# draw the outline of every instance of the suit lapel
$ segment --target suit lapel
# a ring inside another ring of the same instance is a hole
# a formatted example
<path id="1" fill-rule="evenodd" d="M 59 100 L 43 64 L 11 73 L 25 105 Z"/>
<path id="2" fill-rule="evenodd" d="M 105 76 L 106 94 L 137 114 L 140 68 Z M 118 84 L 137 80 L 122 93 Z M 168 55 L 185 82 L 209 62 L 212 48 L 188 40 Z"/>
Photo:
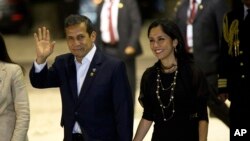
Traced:
<path id="1" fill-rule="evenodd" d="M 68 64 L 67 62 L 68 66 L 66 66 L 66 70 L 68 67 L 68 76 L 69 80 L 70 88 L 72 92 L 75 103 L 76 102 L 78 98 L 77 89 L 77 81 L 76 76 L 77 78 L 76 73 L 76 68 L 74 60 L 74 59 L 73 55 L 69 60 Z"/>
<path id="2" fill-rule="evenodd" d="M 97 50 L 92 60 L 89 68 L 87 73 L 83 84 L 80 92 L 79 99 L 78 103 L 80 103 L 84 98 L 85 97 L 89 94 L 91 93 L 88 93 L 88 90 L 90 86 L 93 82 L 95 80 L 96 76 L 99 71 L 99 69 L 100 65 L 99 65 L 101 62 L 101 55 L 99 51 Z"/>

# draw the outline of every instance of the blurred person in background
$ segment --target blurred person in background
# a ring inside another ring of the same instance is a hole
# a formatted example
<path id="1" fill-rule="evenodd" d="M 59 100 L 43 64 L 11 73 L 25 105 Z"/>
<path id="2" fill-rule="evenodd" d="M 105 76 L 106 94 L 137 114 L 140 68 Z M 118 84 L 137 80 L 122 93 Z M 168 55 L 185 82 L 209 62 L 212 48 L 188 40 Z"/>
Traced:
<path id="1" fill-rule="evenodd" d="M 67 44 L 70 52 L 56 57 L 54 63 L 48 68 L 47 59 L 53 52 L 55 46 L 55 42 L 50 40 L 50 32 L 46 27 L 38 28 L 38 32 L 33 35 L 36 42 L 36 58 L 30 71 L 30 81 L 33 87 L 38 88 L 46 88 L 59 87 L 61 92 L 62 108 L 61 125 L 64 129 L 64 141 L 131 141 L 133 133 L 133 109 L 132 96 L 126 72 L 125 63 L 118 59 L 102 53 L 98 47 L 94 43 L 97 35 L 93 25 L 88 17 L 76 14 L 78 15 L 69 15 L 65 20 L 65 31 Z"/>
<path id="2" fill-rule="evenodd" d="M 250 60 L 250 40 L 249 36 L 247 36 L 250 32 L 250 0 L 241 0 L 244 2 L 239 6 L 234 8 L 229 12 L 225 16 L 223 22 L 223 34 L 221 42 L 221 48 L 219 70 L 219 82 L 218 80 L 219 88 L 219 98 L 223 103 L 227 98 L 231 101 L 230 108 L 230 115 L 229 113 L 230 121 L 230 141 L 249 141 L 250 129 L 249 121 L 250 117 L 249 103 L 250 99 Z M 246 131 L 243 133 L 242 131 Z"/>
<path id="3" fill-rule="evenodd" d="M 158 60 L 155 64 L 144 72 L 141 80 L 139 101 L 143 108 L 143 114 L 139 124 L 133 141 L 142 141 L 154 121 L 154 128 L 152 137 L 152 141 L 207 141 L 208 127 L 207 98 L 209 94 L 208 86 L 205 75 L 203 73 L 199 68 L 195 66 L 191 58 L 185 50 L 185 43 L 181 33 L 178 27 L 174 22 L 163 19 L 157 19 L 150 24 L 148 30 L 148 37 L 151 50 Z"/>
<path id="4" fill-rule="evenodd" d="M 141 31 L 141 17 L 138 6 L 136 0 L 103 0 L 101 4 L 98 5 L 97 12 L 98 17 L 97 18 L 96 28 L 97 30 L 97 44 L 101 46 L 103 51 L 108 54 L 121 59 L 125 62 L 129 79 L 130 84 L 132 91 L 133 97 L 135 100 L 136 84 L 136 57 L 141 54 L 142 54 L 142 50 L 141 45 L 139 40 Z"/>
<path id="5" fill-rule="evenodd" d="M 221 120 L 225 125 L 229 126 L 229 110 L 228 106 L 217 98 L 218 94 L 218 85 L 217 81 L 218 77 L 219 52 L 220 38 L 222 34 L 222 24 L 224 14 L 229 10 L 229 2 L 226 0 L 180 0 L 177 4 L 176 9 L 176 13 L 174 17 L 176 22 L 180 28 L 183 36 L 185 37 L 186 43 L 186 51 L 193 57 L 194 61 L 202 70 L 205 74 L 210 87 L 211 94 L 208 100 L 208 106 L 210 110 L 211 115 L 215 116 Z"/>
<path id="6" fill-rule="evenodd" d="M 93 24 L 95 24 L 97 19 L 97 11 L 96 13 L 97 5 L 103 0 L 80 0 L 79 10 L 79 14 L 82 15 L 87 16 L 91 20 Z"/>
<path id="7" fill-rule="evenodd" d="M 9 56 L 5 43 L 3 35 L 0 32 L 0 141 L 27 141 L 28 139 L 27 134 L 29 127 L 30 118 L 30 114 L 28 94 L 24 78 L 24 69 L 19 65 L 13 62 Z"/>
<path id="8" fill-rule="evenodd" d="M 141 13 L 142 21 L 143 25 L 147 20 L 150 20 L 156 17 L 161 17 L 161 16 L 166 14 L 167 13 L 166 4 L 169 1 L 167 0 L 135 0 L 137 1 L 140 13 Z M 169 10 L 169 7 L 168 8 Z"/>
<path id="9" fill-rule="evenodd" d="M 91 20 L 93 24 L 95 24 L 97 19 L 97 11 L 96 13 L 97 5 L 103 0 L 59 0 L 58 3 L 58 7 L 59 25 L 61 30 L 64 31 L 64 20 L 68 15 L 73 14 L 77 14 L 86 16 Z M 65 38 L 65 33 L 63 32 L 61 32 L 61 37 Z"/>
<path id="10" fill-rule="evenodd" d="M 61 34 L 60 38 L 64 39 L 65 38 L 64 25 L 64 21 L 67 16 L 71 14 L 77 14 L 79 13 L 80 1 L 81 0 L 58 0 L 58 18 L 59 24 L 61 31 L 60 35 Z"/>

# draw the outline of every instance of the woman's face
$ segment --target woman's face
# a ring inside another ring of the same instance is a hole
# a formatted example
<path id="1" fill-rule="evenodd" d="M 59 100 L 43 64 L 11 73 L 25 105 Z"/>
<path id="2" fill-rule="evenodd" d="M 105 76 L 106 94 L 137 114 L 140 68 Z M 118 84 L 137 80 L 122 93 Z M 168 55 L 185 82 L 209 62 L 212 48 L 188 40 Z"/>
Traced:
<path id="1" fill-rule="evenodd" d="M 158 59 L 163 60 L 168 58 L 172 58 L 175 57 L 174 54 L 174 50 L 176 47 L 178 42 L 175 38 L 174 40 L 169 36 L 165 33 L 163 31 L 160 25 L 156 27 L 152 28 L 149 33 L 149 37 L 150 47 L 153 53 Z"/>

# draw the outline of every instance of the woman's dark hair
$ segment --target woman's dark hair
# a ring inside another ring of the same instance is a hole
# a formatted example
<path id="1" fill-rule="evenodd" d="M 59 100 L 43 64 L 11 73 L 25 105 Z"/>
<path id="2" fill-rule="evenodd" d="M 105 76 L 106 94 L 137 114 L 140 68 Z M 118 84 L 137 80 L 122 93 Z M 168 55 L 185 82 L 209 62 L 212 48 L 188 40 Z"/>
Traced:
<path id="1" fill-rule="evenodd" d="M 7 51 L 7 48 L 5 43 L 4 38 L 1 32 L 0 35 L 0 61 L 10 63 L 16 64 L 18 63 L 13 62 L 9 55 Z M 19 65 L 22 69 L 23 73 L 25 71 L 23 67 L 22 66 L 18 64 Z"/>
<path id="2" fill-rule="evenodd" d="M 9 56 L 7 50 L 4 39 L 2 34 L 0 32 L 0 61 L 11 63 L 14 63 Z"/>
<path id="3" fill-rule="evenodd" d="M 178 40 L 178 44 L 176 48 L 175 55 L 178 59 L 180 61 L 182 60 L 187 61 L 191 61 L 191 57 L 190 57 L 185 49 L 185 42 L 179 28 L 176 23 L 170 20 L 166 19 L 156 19 L 149 25 L 148 30 L 148 38 L 151 30 L 151 29 L 159 26 L 161 27 L 163 32 L 173 39 L 173 40 L 176 39 Z"/>
<path id="4" fill-rule="evenodd" d="M 75 25 L 82 23 L 85 23 L 87 28 L 87 32 L 90 36 L 91 34 L 95 29 L 94 28 L 93 22 L 92 24 L 91 20 L 87 17 L 82 15 L 72 15 L 74 14 L 70 15 L 65 19 L 64 26 L 66 28 L 70 26 Z"/>

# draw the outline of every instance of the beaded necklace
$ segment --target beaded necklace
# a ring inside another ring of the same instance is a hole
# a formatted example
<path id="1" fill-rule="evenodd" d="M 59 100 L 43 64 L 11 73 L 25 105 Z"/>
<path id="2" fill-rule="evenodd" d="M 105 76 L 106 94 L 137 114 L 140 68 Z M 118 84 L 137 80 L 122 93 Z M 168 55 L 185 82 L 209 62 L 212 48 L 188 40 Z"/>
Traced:
<path id="1" fill-rule="evenodd" d="M 178 72 L 176 68 L 175 73 L 173 81 L 169 87 L 168 88 L 164 88 L 162 84 L 161 76 L 160 75 L 160 70 L 161 72 L 160 68 L 157 68 L 157 84 L 156 93 L 157 99 L 160 105 L 163 117 L 163 119 L 165 122 L 171 119 L 173 116 L 175 112 L 174 101 L 174 92 L 176 84 L 176 79 Z M 159 93 L 160 91 L 160 86 L 162 91 L 168 91 L 166 90 L 171 89 L 170 94 L 170 96 L 167 104 L 165 106 L 162 101 Z M 166 117 L 165 110 L 166 109 L 170 108 L 171 107 L 172 107 L 171 111 L 172 111 L 171 115 L 168 117 Z"/>

